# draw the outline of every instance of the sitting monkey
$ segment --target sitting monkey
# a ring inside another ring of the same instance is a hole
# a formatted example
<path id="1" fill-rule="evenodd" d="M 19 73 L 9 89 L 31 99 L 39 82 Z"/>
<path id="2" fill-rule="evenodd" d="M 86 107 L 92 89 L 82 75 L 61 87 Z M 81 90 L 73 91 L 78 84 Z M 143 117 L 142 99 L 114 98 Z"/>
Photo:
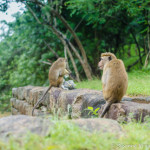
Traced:
<path id="1" fill-rule="evenodd" d="M 65 74 L 66 75 L 70 73 L 66 70 L 66 65 L 67 65 L 66 61 L 68 61 L 64 58 L 58 58 L 52 65 L 49 71 L 49 79 L 50 85 L 49 87 L 43 95 L 39 101 L 37 101 L 37 102 L 33 108 L 32 111 L 32 117 L 34 113 L 34 109 L 43 101 L 44 101 L 44 98 L 48 92 L 52 87 L 61 87 L 64 79 Z"/>
<path id="2" fill-rule="evenodd" d="M 102 112 L 100 116 L 101 117 L 103 117 L 108 110 L 111 104 L 114 103 L 120 102 L 122 98 L 125 94 L 127 90 L 128 84 L 128 78 L 123 61 L 119 59 L 117 59 L 115 55 L 111 53 L 107 52 L 108 53 L 102 53 L 101 56 L 100 61 L 98 64 L 99 67 L 102 71 L 103 69 L 102 82 L 102 86 L 104 99 L 106 100 L 106 103 Z"/>

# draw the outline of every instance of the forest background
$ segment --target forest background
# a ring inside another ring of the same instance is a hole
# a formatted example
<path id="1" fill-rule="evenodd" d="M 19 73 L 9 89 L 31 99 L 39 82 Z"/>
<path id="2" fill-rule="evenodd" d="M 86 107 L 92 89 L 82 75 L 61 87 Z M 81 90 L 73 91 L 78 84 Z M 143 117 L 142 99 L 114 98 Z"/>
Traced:
<path id="1" fill-rule="evenodd" d="M 17 13 L 13 15 L 15 17 L 15 21 L 9 23 L 3 20 L 0 21 L 8 27 L 7 32 L 4 28 L 4 32 L 1 34 L 0 49 L 0 111 L 10 111 L 10 107 L 9 100 L 11 96 L 11 91 L 13 87 L 26 86 L 24 85 L 47 86 L 49 83 L 47 78 L 50 65 L 45 63 L 52 63 L 59 57 L 67 57 L 69 67 L 72 73 L 72 77 L 76 82 L 80 82 L 84 80 L 91 80 L 96 78 L 100 79 L 102 73 L 98 70 L 97 64 L 99 60 L 100 54 L 104 52 L 113 52 L 118 58 L 123 60 L 127 71 L 135 76 L 141 74 L 145 74 L 150 76 L 150 66 L 149 62 L 150 56 L 150 4 L 149 0 L 122 0 L 118 1 L 114 0 L 14 0 L 14 1 L 22 4 L 25 6 L 23 13 Z M 9 7 L 12 1 L 6 1 L 2 0 L 0 3 L 0 11 L 5 12 Z"/>

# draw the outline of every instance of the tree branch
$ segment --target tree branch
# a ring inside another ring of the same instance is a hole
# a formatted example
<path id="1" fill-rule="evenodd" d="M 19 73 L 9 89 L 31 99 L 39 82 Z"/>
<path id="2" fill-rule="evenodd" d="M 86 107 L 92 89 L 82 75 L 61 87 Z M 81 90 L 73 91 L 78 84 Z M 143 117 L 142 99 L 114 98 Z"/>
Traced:
<path id="1" fill-rule="evenodd" d="M 27 3 L 23 3 L 25 4 L 32 15 L 36 20 L 39 24 L 42 24 L 36 15 L 33 11 L 29 6 Z"/>
<path id="2" fill-rule="evenodd" d="M 49 49 L 56 57 L 57 58 L 59 58 L 59 55 L 49 46 L 45 40 L 44 41 L 44 42 Z"/>
<path id="3" fill-rule="evenodd" d="M 131 68 L 137 64 L 140 60 L 140 58 L 132 64 L 127 67 L 127 71 L 130 71 Z M 145 53 L 141 56 L 141 57 L 145 56 Z"/>
<path id="4" fill-rule="evenodd" d="M 84 16 L 76 26 L 74 29 L 74 33 L 76 31 L 79 26 L 82 22 L 85 17 Z M 70 41 L 72 38 L 72 33 L 69 39 Z M 66 34 L 68 34 L 67 32 Z M 68 30 L 67 29 L 67 31 L 68 31 Z"/>
<path id="5" fill-rule="evenodd" d="M 141 59 L 139 59 L 142 66 L 143 64 L 141 54 L 140 48 L 135 35 L 132 29 L 130 29 L 130 31 L 132 35 L 136 45 L 139 53 L 139 58 Z"/>
<path id="6" fill-rule="evenodd" d="M 39 61 L 42 63 L 46 64 L 51 65 L 51 63 L 43 61 Z"/>

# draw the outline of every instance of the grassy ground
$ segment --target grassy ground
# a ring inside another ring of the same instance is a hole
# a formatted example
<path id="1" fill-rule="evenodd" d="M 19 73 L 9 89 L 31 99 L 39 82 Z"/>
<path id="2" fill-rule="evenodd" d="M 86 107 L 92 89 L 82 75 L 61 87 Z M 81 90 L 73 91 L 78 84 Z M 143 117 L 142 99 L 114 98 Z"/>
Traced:
<path id="1" fill-rule="evenodd" d="M 132 96 L 143 95 L 147 96 L 145 95 L 150 95 L 150 73 L 148 73 L 141 71 L 134 71 L 130 73 L 128 73 L 128 86 L 127 95 Z M 84 81 L 80 83 L 77 83 L 77 88 L 85 88 L 98 90 L 102 90 L 102 87 L 100 79 L 96 79 L 96 77 L 94 80 L 90 81 Z"/>
<path id="2" fill-rule="evenodd" d="M 8 116 L 12 113 L 9 112 L 2 112 L 4 113 L 0 112 L 0 118 Z"/>
<path id="3" fill-rule="evenodd" d="M 150 131 L 149 133 L 150 128 L 150 124 L 130 123 L 127 125 L 121 125 L 126 134 L 121 136 L 122 137 L 117 137 L 111 134 L 101 133 L 92 133 L 86 132 L 73 125 L 69 123 L 57 123 L 57 126 L 52 131 L 50 136 L 46 137 L 40 137 L 36 135 L 27 134 L 29 135 L 23 140 L 17 139 L 17 141 L 13 140 L 13 139 L 8 142 L 10 143 L 6 143 L 0 142 L 0 150 L 149 150 L 150 148 Z"/>

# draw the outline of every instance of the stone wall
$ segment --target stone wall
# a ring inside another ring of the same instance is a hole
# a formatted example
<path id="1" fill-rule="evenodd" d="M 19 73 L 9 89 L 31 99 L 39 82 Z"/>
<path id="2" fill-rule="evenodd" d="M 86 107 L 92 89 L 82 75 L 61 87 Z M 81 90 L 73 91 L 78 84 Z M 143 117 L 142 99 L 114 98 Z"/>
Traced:
<path id="1" fill-rule="evenodd" d="M 73 118 L 88 118 L 92 116 L 93 116 L 92 111 L 90 114 L 90 110 L 87 110 L 88 107 L 93 107 L 94 110 L 102 107 L 105 102 L 101 91 L 92 90 L 86 89 L 64 90 L 63 90 L 59 88 L 52 88 L 48 93 L 46 96 L 44 101 L 39 105 L 41 106 L 34 110 L 34 116 L 37 116 L 47 114 L 52 114 L 54 113 L 60 116 L 62 116 L 67 115 L 72 117 Z M 150 97 L 124 97 L 121 103 L 117 103 L 112 105 L 109 110 L 109 111 L 105 116 L 106 118 L 110 118 L 116 120 L 122 119 L 125 121 L 129 121 L 133 118 L 137 120 L 145 121 L 144 120 L 145 116 L 150 116 Z M 43 94 L 48 87 L 44 87 L 24 86 L 26 87 L 13 88 L 12 91 L 11 106 L 12 104 L 12 114 L 15 115 L 22 114 L 27 115 L 31 115 L 33 107 Z M 100 114 L 102 109 L 100 109 L 98 114 Z M 131 119 L 131 113 L 133 117 Z"/>
<path id="2" fill-rule="evenodd" d="M 84 89 L 67 90 L 63 90 L 59 88 L 55 88 L 53 87 L 48 93 L 45 98 L 45 99 L 42 103 L 38 109 L 35 109 L 34 114 L 35 116 L 44 115 L 42 114 L 56 113 L 60 112 L 59 116 L 60 115 L 64 115 L 68 114 L 68 116 L 71 112 L 72 117 L 76 118 L 80 118 L 81 116 L 88 117 L 90 116 L 85 109 L 89 106 L 94 108 L 95 109 L 99 107 L 106 102 L 103 100 L 102 92 L 100 91 Z M 12 90 L 12 94 L 13 98 L 11 98 L 12 113 L 13 115 L 22 114 L 27 115 L 31 115 L 33 107 L 48 87 L 41 87 L 28 86 L 24 87 L 14 88 Z"/>

